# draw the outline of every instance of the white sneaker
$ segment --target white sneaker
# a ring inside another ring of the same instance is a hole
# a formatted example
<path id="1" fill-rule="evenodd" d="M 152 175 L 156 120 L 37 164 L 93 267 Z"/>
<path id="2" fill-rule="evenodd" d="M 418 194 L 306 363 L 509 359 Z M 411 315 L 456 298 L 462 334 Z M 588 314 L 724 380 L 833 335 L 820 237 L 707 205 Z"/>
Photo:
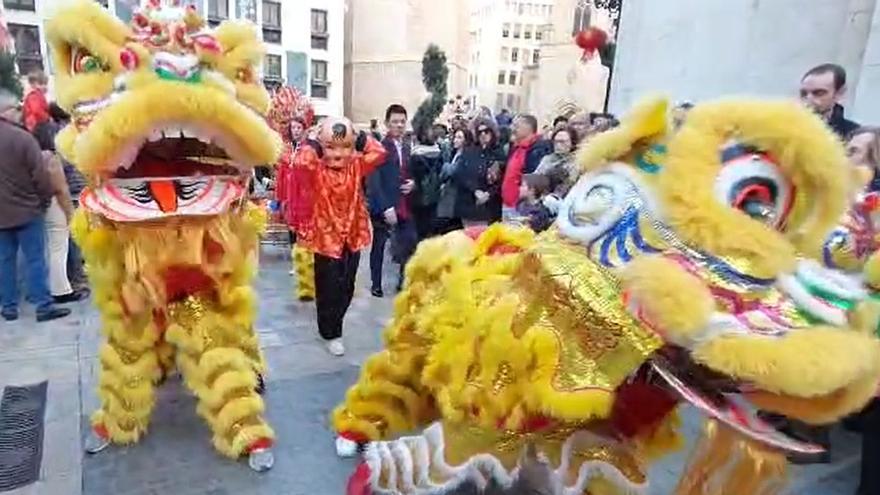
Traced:
<path id="1" fill-rule="evenodd" d="M 326 343 L 327 349 L 330 354 L 337 357 L 343 356 L 345 353 L 345 349 L 343 344 L 342 339 L 335 339 Z"/>
<path id="2" fill-rule="evenodd" d="M 336 448 L 337 456 L 341 458 L 349 458 L 353 457 L 357 455 L 358 444 L 355 442 L 347 439 L 340 436 L 336 440 Z"/>

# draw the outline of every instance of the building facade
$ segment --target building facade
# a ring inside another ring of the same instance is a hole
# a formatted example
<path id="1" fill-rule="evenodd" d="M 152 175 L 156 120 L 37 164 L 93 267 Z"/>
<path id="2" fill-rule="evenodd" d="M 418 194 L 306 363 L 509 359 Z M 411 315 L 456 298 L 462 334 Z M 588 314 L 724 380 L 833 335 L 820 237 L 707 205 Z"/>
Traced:
<path id="1" fill-rule="evenodd" d="M 346 81 L 345 114 L 359 125 L 369 125 L 373 120 L 382 123 L 386 107 L 393 103 L 402 104 L 412 116 L 428 94 L 422 83 L 422 59 L 429 44 L 437 44 L 445 53 L 449 70 L 448 93 L 451 100 L 467 92 L 468 42 L 467 15 L 468 0 L 347 0 L 346 20 L 347 44 L 345 52 Z"/>
<path id="2" fill-rule="evenodd" d="M 264 79 L 270 88 L 284 83 L 296 86 L 313 98 L 317 115 L 341 115 L 343 107 L 344 0 L 183 0 L 186 4 L 194 5 L 212 25 L 228 19 L 244 19 L 252 21 L 258 26 L 267 47 L 263 68 Z M 4 16 L 15 44 L 20 73 L 26 74 L 36 70 L 44 70 L 51 75 L 54 70 L 49 60 L 43 25 L 55 6 L 63 4 L 63 0 L 3 0 Z M 127 22 L 141 0 L 97 0 L 112 13 Z"/>
<path id="3" fill-rule="evenodd" d="M 880 124 L 880 6 L 876 0 L 784 0 L 757 2 L 718 0 L 678 0 L 676 9 L 671 9 L 663 2 L 643 2 L 628 0 L 623 6 L 610 102 L 613 112 L 623 112 L 644 95 L 656 92 L 668 94 L 674 99 L 698 101 L 735 94 L 796 98 L 802 75 L 812 67 L 825 62 L 839 63 L 848 71 L 848 115 L 866 124 Z"/>
<path id="4" fill-rule="evenodd" d="M 505 108 L 514 112 L 528 110 L 524 80 L 524 73 L 527 68 L 538 65 L 542 56 L 540 48 L 554 11 L 556 0 L 473 0 L 470 15 L 470 69 L 468 79 L 469 90 L 468 94 L 474 107 L 485 106 L 497 112 Z"/>
<path id="5" fill-rule="evenodd" d="M 554 11 L 540 47 L 541 59 L 539 64 L 526 68 L 524 76 L 524 96 L 528 108 L 541 122 L 551 122 L 558 115 L 569 117 L 578 112 L 603 112 L 607 91 L 607 83 L 610 72 L 597 55 L 589 60 L 582 60 L 582 51 L 573 41 L 576 34 L 590 27 L 597 27 L 608 33 L 609 39 L 613 41 L 615 35 L 613 19 L 608 11 L 596 8 L 591 1 L 577 0 L 556 0 Z"/>

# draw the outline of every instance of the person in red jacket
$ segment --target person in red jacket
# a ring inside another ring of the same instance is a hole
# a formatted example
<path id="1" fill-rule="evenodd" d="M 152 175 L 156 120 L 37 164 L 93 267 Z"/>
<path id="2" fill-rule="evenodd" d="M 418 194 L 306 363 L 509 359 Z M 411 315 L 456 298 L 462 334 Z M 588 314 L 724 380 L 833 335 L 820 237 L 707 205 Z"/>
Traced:
<path id="1" fill-rule="evenodd" d="M 520 189 L 523 175 L 533 173 L 537 168 L 544 156 L 552 153 L 552 145 L 549 141 L 542 139 L 538 131 L 538 121 L 533 115 L 522 115 L 515 118 L 513 130 L 515 143 L 512 147 L 504 173 L 501 190 L 502 196 L 502 217 L 505 222 L 513 220 L 517 217 L 516 209 L 520 196 Z"/>
<path id="2" fill-rule="evenodd" d="M 315 297 L 314 274 L 314 259 L 311 253 L 295 242 L 298 219 L 302 215 L 300 210 L 305 206 L 302 202 L 309 203 L 306 197 L 297 202 L 297 190 L 303 187 L 302 180 L 297 180 L 298 172 L 294 166 L 294 154 L 300 143 L 304 141 L 307 129 L 314 124 L 314 110 L 310 100 L 297 89 L 292 87 L 282 87 L 275 92 L 268 118 L 273 129 L 280 134 L 284 143 L 284 149 L 276 167 L 275 198 L 280 205 L 286 222 L 291 232 L 291 255 L 293 262 L 293 273 L 297 274 L 297 298 L 302 301 L 312 301 Z"/>
<path id="3" fill-rule="evenodd" d="M 22 115 L 24 124 L 28 131 L 33 133 L 38 125 L 42 123 L 50 120 L 49 105 L 46 97 L 48 85 L 48 78 L 41 70 L 28 75 L 28 81 L 30 88 L 23 101 Z"/>
<path id="4" fill-rule="evenodd" d="M 356 134 L 350 121 L 343 118 L 328 118 L 321 123 L 316 142 L 308 139 L 296 152 L 294 168 L 309 176 L 304 183 L 309 185 L 312 201 L 307 218 L 302 218 L 297 229 L 299 243 L 314 253 L 318 330 L 332 356 L 342 356 L 345 351 L 342 340 L 343 320 L 352 300 L 361 250 L 372 243 L 372 229 L 365 201 L 363 182 L 385 159 L 387 152 L 383 145 L 362 131 Z"/>

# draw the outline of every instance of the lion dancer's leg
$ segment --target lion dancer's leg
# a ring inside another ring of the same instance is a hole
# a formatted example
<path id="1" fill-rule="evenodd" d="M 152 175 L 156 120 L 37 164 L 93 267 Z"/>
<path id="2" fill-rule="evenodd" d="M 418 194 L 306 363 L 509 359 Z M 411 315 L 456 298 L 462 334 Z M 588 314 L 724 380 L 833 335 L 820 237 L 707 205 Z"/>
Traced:
<path id="1" fill-rule="evenodd" d="M 294 268 L 297 276 L 297 296 L 300 301 L 313 301 L 315 298 L 315 284 L 314 255 L 305 248 L 296 245 L 292 248 Z"/>
<path id="2" fill-rule="evenodd" d="M 99 395 L 101 406 L 92 416 L 92 428 L 86 440 L 86 452 L 97 453 L 112 443 L 124 444 L 138 441 L 146 431 L 155 401 L 155 384 L 162 379 L 163 373 L 157 348 L 163 329 L 162 321 L 154 316 L 145 286 L 129 273 L 123 247 L 118 236 L 112 229 L 99 225 L 92 225 L 83 210 L 79 210 L 72 221 L 71 230 L 81 248 L 87 264 L 95 302 L 101 314 L 104 343 L 99 351 Z"/>
<path id="3" fill-rule="evenodd" d="M 424 356 L 394 352 L 386 350 L 372 357 L 366 362 L 358 382 L 349 389 L 344 403 L 333 412 L 333 424 L 339 436 L 337 440 L 337 453 L 344 458 L 356 454 L 358 446 L 368 442 L 385 439 L 396 434 L 414 430 L 434 418 L 435 411 L 429 394 L 416 383 L 418 375 L 412 372 L 423 366 Z"/>
<path id="4" fill-rule="evenodd" d="M 412 431 L 437 419 L 438 413 L 431 390 L 422 381 L 432 343 L 430 334 L 419 334 L 420 319 L 445 289 L 440 280 L 448 274 L 453 263 L 463 263 L 473 256 L 472 250 L 474 243 L 471 238 L 462 234 L 453 234 L 422 244 L 419 252 L 407 267 L 409 284 L 396 300 L 394 319 L 385 332 L 386 349 L 370 358 L 363 367 L 358 382 L 349 389 L 344 402 L 333 413 L 333 424 L 338 434 L 337 453 L 343 457 L 351 456 L 365 443 L 391 438 L 395 435 Z"/>
<path id="5" fill-rule="evenodd" d="M 102 405 L 92 416 L 92 431 L 87 440 L 86 449 L 87 453 L 98 453 L 111 443 L 126 444 L 137 442 L 146 432 L 155 400 L 155 386 L 164 376 L 156 346 L 160 338 L 161 330 L 150 313 L 136 315 L 126 314 L 121 303 L 101 304 L 106 340 L 99 353 L 100 366 L 98 394 Z"/>
<path id="6" fill-rule="evenodd" d="M 248 455 L 250 466 L 257 471 L 269 470 L 275 462 L 272 453 L 274 433 L 263 417 L 264 402 L 256 391 L 263 361 L 252 328 L 254 308 L 252 291 L 247 287 L 220 287 L 217 302 L 191 297 L 171 308 L 171 322 L 168 332 L 168 340 L 179 346 L 178 366 L 187 384 L 199 398 L 198 412 L 207 421 L 213 432 L 213 444 L 220 453 L 232 458 Z"/>

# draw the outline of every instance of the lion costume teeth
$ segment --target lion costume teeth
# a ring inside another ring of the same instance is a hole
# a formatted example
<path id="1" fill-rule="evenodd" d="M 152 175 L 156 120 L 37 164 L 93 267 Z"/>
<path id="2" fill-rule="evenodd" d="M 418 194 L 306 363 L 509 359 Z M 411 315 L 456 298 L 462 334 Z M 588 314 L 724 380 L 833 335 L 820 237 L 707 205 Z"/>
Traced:
<path id="1" fill-rule="evenodd" d="M 265 220 L 262 213 L 247 203 L 247 181 L 253 166 L 276 163 L 282 142 L 265 121 L 269 97 L 255 75 L 262 51 L 254 26 L 227 22 L 211 31 L 192 8 L 182 7 L 179 1 L 146 0 L 128 27 L 91 0 L 73 0 L 48 22 L 47 35 L 58 71 L 56 88 L 59 103 L 72 113 L 72 122 L 57 138 L 59 151 L 90 179 L 72 229 L 84 252 L 102 320 L 105 340 L 100 352 L 100 408 L 93 416 L 92 453 L 108 443 L 134 443 L 146 433 L 157 385 L 175 366 L 199 399 L 198 411 L 211 426 L 215 449 L 232 458 L 250 454 L 252 468 L 260 470 L 271 468 L 272 430 L 263 418 L 263 403 L 256 391 L 265 367 L 254 331 L 255 295 L 249 285 L 255 268 L 251 264 Z"/>
<path id="2" fill-rule="evenodd" d="M 644 494 L 649 463 L 680 445 L 676 404 L 689 401 L 710 418 L 697 454 L 677 488 L 677 495 L 781 493 L 786 452 L 816 453 L 820 448 L 776 432 L 755 415 L 756 406 L 811 423 L 828 423 L 860 408 L 876 393 L 880 375 L 880 341 L 859 328 L 867 295 L 858 282 L 819 264 L 822 243 L 842 214 L 850 185 L 839 171 L 848 166 L 841 146 L 814 115 L 790 102 L 723 101 L 696 106 L 679 132 L 667 128 L 667 103 L 659 98 L 637 106 L 619 128 L 594 137 L 579 157 L 584 174 L 562 203 L 556 227 L 538 236 L 501 225 L 424 242 L 407 268 L 408 285 L 398 300 L 396 314 L 385 335 L 386 349 L 368 360 L 361 375 L 333 416 L 340 454 L 349 454 L 355 442 L 369 442 L 363 464 L 350 482 L 350 493 L 462 493 L 474 487 L 492 493 L 519 493 L 525 487 L 540 493 Z M 397 435 L 433 424 L 424 435 L 394 440 Z M 528 454 L 533 445 L 547 457 L 540 462 Z"/>

